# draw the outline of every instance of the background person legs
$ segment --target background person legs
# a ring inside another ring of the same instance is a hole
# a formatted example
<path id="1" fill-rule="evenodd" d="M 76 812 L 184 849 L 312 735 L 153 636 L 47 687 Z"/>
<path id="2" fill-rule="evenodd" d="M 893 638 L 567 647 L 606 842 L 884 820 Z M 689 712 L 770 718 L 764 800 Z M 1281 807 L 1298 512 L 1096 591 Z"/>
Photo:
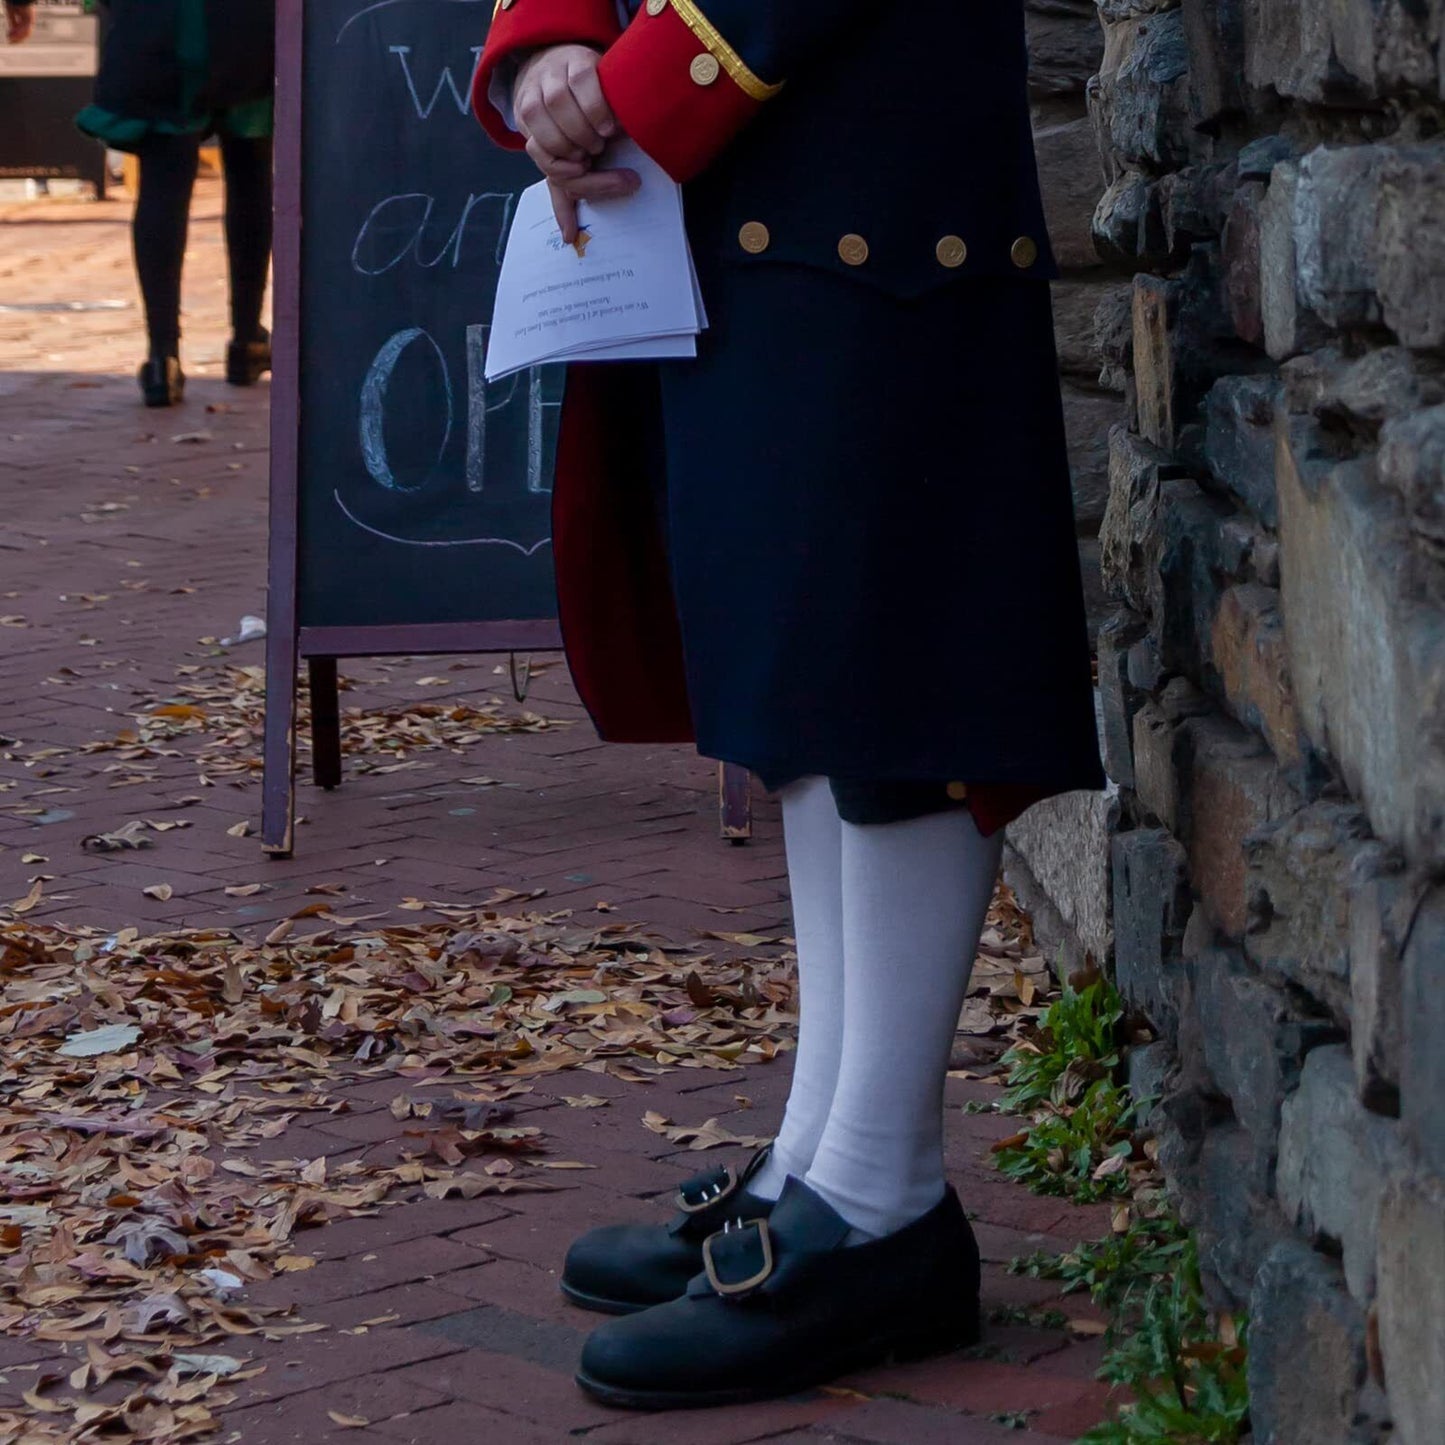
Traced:
<path id="1" fill-rule="evenodd" d="M 225 234 L 228 258 L 233 342 L 243 344 L 265 339 L 261 321 L 272 241 L 272 142 L 270 137 L 252 138 L 221 135 L 220 140 L 225 190 Z"/>
<path id="2" fill-rule="evenodd" d="M 142 370 L 141 383 L 149 404 L 165 404 L 163 400 L 152 401 L 152 393 L 176 393 L 171 399 L 178 400 L 183 381 L 178 365 L 168 369 L 165 362 L 179 357 L 181 282 L 191 199 L 198 165 L 199 135 L 173 135 L 156 132 L 148 136 L 139 149 L 139 192 L 133 223 L 134 258 L 145 311 L 150 356 Z"/>

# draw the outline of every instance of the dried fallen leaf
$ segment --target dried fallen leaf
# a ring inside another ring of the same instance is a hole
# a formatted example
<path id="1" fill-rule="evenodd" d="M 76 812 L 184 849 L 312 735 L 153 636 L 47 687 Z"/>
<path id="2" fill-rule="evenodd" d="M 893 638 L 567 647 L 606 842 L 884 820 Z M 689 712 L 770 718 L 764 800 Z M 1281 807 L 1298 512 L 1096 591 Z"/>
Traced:
<path id="1" fill-rule="evenodd" d="M 173 886 L 163 882 L 145 887 L 141 890 L 145 896 L 161 901 L 168 901 L 173 895 Z"/>
<path id="2" fill-rule="evenodd" d="M 141 1037 L 141 1030 L 138 1026 L 127 1024 L 112 1024 L 68 1036 L 58 1052 L 65 1057 L 88 1057 L 121 1052 L 135 1043 Z"/>
<path id="3" fill-rule="evenodd" d="M 698 1151 L 725 1145 L 736 1145 L 748 1148 L 759 1148 L 769 1142 L 769 1137 L 735 1134 L 718 1124 L 717 1118 L 711 1118 L 697 1126 L 675 1125 L 671 1119 L 654 1111 L 650 1111 L 642 1118 L 646 1127 L 676 1143 L 686 1143 L 690 1150 Z"/>

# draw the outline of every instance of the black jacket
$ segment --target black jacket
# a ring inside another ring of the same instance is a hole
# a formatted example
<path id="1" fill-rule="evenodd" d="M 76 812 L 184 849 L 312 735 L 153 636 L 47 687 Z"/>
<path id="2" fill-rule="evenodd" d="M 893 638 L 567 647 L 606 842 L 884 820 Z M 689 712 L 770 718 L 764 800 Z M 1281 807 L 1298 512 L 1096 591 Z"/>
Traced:
<path id="1" fill-rule="evenodd" d="M 101 63 L 95 86 L 95 104 L 120 116 L 147 121 L 183 122 L 268 95 L 273 88 L 274 0 L 103 0 L 107 21 Z M 185 22 L 196 19 L 198 10 L 203 14 L 204 42 L 192 65 L 181 52 Z"/>

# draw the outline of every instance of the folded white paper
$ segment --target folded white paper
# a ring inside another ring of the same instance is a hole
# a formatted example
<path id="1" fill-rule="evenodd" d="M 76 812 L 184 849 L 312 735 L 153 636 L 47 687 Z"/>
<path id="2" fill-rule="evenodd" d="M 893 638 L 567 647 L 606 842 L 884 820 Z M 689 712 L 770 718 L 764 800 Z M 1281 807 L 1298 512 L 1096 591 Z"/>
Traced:
<path id="1" fill-rule="evenodd" d="M 708 325 L 684 225 L 681 188 L 631 140 L 610 147 L 604 163 L 610 168 L 633 168 L 641 178 L 641 189 L 624 199 L 579 203 L 580 236 L 574 245 L 563 242 L 544 181 L 523 191 L 511 228 L 500 273 L 485 367 L 488 382 L 538 364 L 576 360 L 668 358 L 696 356 L 696 335 Z"/>

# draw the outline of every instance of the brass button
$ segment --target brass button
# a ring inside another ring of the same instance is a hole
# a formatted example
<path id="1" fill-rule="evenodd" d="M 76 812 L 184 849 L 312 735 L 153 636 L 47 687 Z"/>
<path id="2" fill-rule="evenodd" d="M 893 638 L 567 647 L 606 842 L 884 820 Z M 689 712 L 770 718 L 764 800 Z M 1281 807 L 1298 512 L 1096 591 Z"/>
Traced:
<path id="1" fill-rule="evenodd" d="M 959 780 L 947 783 L 946 792 L 949 799 L 955 802 L 963 802 L 967 800 L 969 793 L 969 789 L 967 785 Z"/>
<path id="2" fill-rule="evenodd" d="M 841 238 L 838 244 L 838 254 L 845 264 L 852 266 L 861 266 L 868 260 L 870 252 L 868 243 L 861 235 L 850 233 Z"/>
<path id="3" fill-rule="evenodd" d="M 721 69 L 720 64 L 713 54 L 704 52 L 694 58 L 690 66 L 690 77 L 697 85 L 705 87 L 711 85 L 718 79 Z"/>
<path id="4" fill-rule="evenodd" d="M 967 257 L 968 246 L 960 236 L 950 234 L 942 238 L 937 244 L 936 255 L 940 264 L 946 268 L 955 269 L 963 265 Z"/>
<path id="5" fill-rule="evenodd" d="M 749 221 L 741 227 L 738 235 L 739 243 L 743 250 L 750 254 L 760 254 L 768 249 L 772 240 L 767 226 L 761 222 Z"/>
<path id="6" fill-rule="evenodd" d="M 668 0 L 647 0 L 646 6 L 646 10 L 649 15 L 654 17 L 659 15 L 667 8 Z"/>
<path id="7" fill-rule="evenodd" d="M 1037 259 L 1039 252 L 1037 244 L 1031 237 L 1021 236 L 1014 241 L 1010 251 L 1011 261 L 1019 268 L 1027 268 L 1033 265 Z"/>

